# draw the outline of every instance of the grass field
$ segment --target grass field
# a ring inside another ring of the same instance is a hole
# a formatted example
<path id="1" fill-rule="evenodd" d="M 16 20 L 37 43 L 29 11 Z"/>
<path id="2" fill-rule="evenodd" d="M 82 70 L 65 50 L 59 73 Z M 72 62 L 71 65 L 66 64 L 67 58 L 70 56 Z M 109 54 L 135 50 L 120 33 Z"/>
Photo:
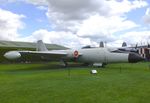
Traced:
<path id="1" fill-rule="evenodd" d="M 79 67 L 73 66 L 69 67 L 69 69 L 59 67 L 54 63 L 49 64 L 1 64 L 0 67 L 0 103 L 150 103 L 150 72 L 149 63 L 127 64 L 113 64 L 107 65 L 105 69 L 104 68 L 84 67 Z M 91 75 L 90 72 L 91 69 L 95 69 L 99 71 L 97 75 Z M 67 73 L 70 68 L 70 77 Z"/>

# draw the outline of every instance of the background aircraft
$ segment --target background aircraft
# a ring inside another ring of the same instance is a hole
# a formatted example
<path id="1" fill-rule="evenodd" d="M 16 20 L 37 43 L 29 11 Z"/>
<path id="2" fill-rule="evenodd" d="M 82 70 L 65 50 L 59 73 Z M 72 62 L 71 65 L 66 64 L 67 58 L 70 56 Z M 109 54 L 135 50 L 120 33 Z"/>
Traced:
<path id="1" fill-rule="evenodd" d="M 107 47 L 109 51 L 121 53 L 126 52 L 131 52 L 138 53 L 138 49 L 139 49 L 137 46 L 137 45 L 134 47 L 127 47 L 126 41 L 125 43 L 124 41 L 122 44 L 122 47 Z M 104 48 L 105 47 L 106 49 L 106 44 L 104 45 L 105 44 L 101 41 L 99 45 L 100 48 Z M 93 47 L 89 45 L 82 47 L 82 49 L 92 48 L 96 48 L 98 47 Z"/>
<path id="2" fill-rule="evenodd" d="M 5 53 L 4 56 L 6 58 L 10 60 L 12 60 L 20 58 L 26 56 L 37 57 L 42 59 L 40 60 L 46 61 L 44 60 L 51 61 L 60 61 L 65 65 L 63 66 L 67 66 L 67 62 L 74 61 L 74 62 L 78 62 L 92 64 L 94 65 L 95 64 L 100 66 L 101 65 L 109 63 L 115 63 L 126 62 L 135 63 L 139 61 L 144 60 L 141 56 L 135 53 L 123 52 L 118 52 L 105 47 L 101 48 L 87 48 L 75 50 L 71 49 L 63 50 L 48 50 L 45 45 L 42 41 L 43 40 L 39 40 L 37 43 L 37 51 L 10 51 Z"/>

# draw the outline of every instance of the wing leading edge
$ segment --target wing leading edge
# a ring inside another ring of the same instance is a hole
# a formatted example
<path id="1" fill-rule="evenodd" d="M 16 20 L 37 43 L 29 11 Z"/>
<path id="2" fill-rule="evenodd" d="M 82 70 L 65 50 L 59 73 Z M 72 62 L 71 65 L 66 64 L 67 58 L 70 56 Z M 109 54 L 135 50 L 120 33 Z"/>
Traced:
<path id="1" fill-rule="evenodd" d="M 28 57 L 33 58 L 31 57 L 35 58 L 39 58 L 43 60 L 55 60 L 59 59 L 59 60 L 67 55 L 67 53 L 60 51 L 12 51 L 5 53 L 4 57 L 5 56 L 7 59 L 16 59 L 22 57 Z"/>

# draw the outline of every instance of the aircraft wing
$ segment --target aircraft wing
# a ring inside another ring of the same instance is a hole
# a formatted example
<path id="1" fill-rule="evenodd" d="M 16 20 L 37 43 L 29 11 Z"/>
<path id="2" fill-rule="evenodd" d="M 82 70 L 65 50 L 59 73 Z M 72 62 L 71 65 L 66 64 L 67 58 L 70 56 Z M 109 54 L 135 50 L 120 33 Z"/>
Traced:
<path id="1" fill-rule="evenodd" d="M 68 54 L 62 51 L 11 51 L 4 54 L 6 55 L 4 55 L 7 59 L 11 59 L 24 58 L 37 59 L 35 58 L 42 60 L 58 60 L 59 58 L 59 60 L 67 55 Z"/>
<path id="2" fill-rule="evenodd" d="M 108 48 L 108 51 L 114 53 L 124 53 L 124 51 L 122 51 L 117 48 Z"/>
<path id="3" fill-rule="evenodd" d="M 110 52 L 118 53 L 122 53 L 123 52 L 117 49 L 119 48 L 108 48 L 107 50 Z"/>
<path id="4" fill-rule="evenodd" d="M 118 53 L 126 53 L 133 52 L 137 53 L 138 50 L 136 49 L 131 48 L 127 48 L 121 47 L 123 48 L 109 48 L 108 51 Z"/>

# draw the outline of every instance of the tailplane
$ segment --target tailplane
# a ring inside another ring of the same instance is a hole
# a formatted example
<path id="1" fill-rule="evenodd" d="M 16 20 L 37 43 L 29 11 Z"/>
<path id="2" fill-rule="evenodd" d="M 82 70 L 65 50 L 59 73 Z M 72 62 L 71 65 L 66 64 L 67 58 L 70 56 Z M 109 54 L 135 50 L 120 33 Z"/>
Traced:
<path id="1" fill-rule="evenodd" d="M 37 42 L 37 46 L 36 50 L 39 51 L 48 51 L 48 50 L 42 40 L 38 40 Z"/>

